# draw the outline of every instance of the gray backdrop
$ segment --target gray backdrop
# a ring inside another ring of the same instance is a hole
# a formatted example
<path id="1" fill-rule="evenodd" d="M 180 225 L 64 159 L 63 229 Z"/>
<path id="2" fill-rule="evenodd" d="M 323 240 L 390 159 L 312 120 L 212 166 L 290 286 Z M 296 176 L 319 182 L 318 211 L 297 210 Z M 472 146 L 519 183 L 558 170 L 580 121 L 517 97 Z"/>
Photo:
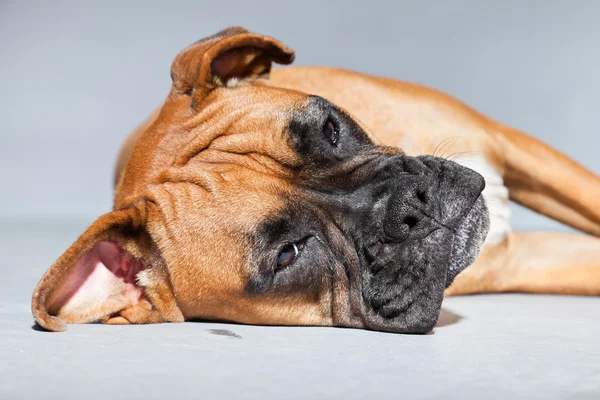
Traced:
<path id="1" fill-rule="evenodd" d="M 164 98 L 170 87 L 169 66 L 176 53 L 190 43 L 230 25 L 242 25 L 254 31 L 275 36 L 297 50 L 297 65 L 331 65 L 418 82 L 446 91 L 492 117 L 522 129 L 564 151 L 597 173 L 600 169 L 597 111 L 600 105 L 600 50 L 600 1 L 388 1 L 321 1 L 269 2 L 252 0 L 159 2 L 12 1 L 0 0 L 0 183 L 0 217 L 18 220 L 29 218 L 58 218 L 90 221 L 111 207 L 112 167 L 122 138 Z M 556 228 L 556 224 L 519 208 L 512 217 L 517 229 Z"/>

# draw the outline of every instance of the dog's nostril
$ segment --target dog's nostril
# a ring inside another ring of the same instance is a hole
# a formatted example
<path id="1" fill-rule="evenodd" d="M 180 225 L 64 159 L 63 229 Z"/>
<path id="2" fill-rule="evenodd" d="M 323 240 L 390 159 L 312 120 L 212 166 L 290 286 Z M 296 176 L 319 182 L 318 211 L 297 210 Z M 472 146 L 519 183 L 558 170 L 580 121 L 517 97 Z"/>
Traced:
<path id="1" fill-rule="evenodd" d="M 427 201 L 427 196 L 425 192 L 426 191 L 421 190 L 417 190 L 416 195 L 419 200 L 423 203 L 426 203 Z"/>
<path id="2" fill-rule="evenodd" d="M 418 221 L 416 217 L 414 216 L 408 216 L 404 218 L 403 223 L 407 225 L 408 225 L 409 229 L 412 229 L 417 225 Z"/>

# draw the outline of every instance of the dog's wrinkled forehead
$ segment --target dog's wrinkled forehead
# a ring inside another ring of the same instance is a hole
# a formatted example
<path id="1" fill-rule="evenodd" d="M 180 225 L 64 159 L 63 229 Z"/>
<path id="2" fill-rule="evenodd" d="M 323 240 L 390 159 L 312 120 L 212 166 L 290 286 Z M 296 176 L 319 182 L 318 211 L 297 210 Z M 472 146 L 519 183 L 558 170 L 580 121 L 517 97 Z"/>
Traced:
<path id="1" fill-rule="evenodd" d="M 119 193 L 120 197 L 134 199 L 149 188 L 168 182 L 190 182 L 202 187 L 209 192 L 240 190 L 232 182 L 233 176 L 241 180 L 277 178 L 281 187 L 296 186 L 302 177 L 333 176 L 342 174 L 340 168 L 352 169 L 353 161 L 360 163 L 364 156 L 373 156 L 378 150 L 368 136 L 353 119 L 325 99 L 290 90 L 266 86 L 244 86 L 236 88 L 218 89 L 211 92 L 194 112 L 181 112 L 175 119 L 171 111 L 163 108 L 164 118 L 159 118 L 150 129 L 143 134 L 131 155 Z"/>
<path id="2" fill-rule="evenodd" d="M 310 100 L 307 95 L 279 88 L 245 86 L 232 89 L 223 89 L 212 92 L 203 100 L 201 108 L 185 124 L 185 135 L 190 136 L 174 165 L 182 165 L 194 157 L 204 160 L 217 160 L 224 163 L 229 162 L 267 173 L 269 167 L 276 167 L 273 162 L 286 167 L 299 167 L 301 161 L 292 142 L 290 132 L 290 122 L 295 114 L 304 112 Z M 243 160 L 236 156 L 245 156 Z M 279 170 L 270 172 L 285 172 Z"/>

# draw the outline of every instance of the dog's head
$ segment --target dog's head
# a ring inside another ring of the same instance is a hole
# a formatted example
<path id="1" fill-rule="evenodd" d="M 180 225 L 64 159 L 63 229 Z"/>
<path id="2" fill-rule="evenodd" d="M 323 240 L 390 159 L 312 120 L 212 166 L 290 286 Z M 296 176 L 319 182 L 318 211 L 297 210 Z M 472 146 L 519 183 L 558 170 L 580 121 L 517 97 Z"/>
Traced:
<path id="1" fill-rule="evenodd" d="M 274 39 L 233 28 L 198 42 L 177 55 L 172 67 L 173 87 L 154 123 L 144 132 L 133 149 L 116 190 L 115 210 L 98 219 L 48 271 L 34 292 L 33 311 L 37 321 L 50 330 L 61 330 L 66 322 L 91 322 L 129 307 L 153 290 L 152 303 L 157 309 L 178 308 L 185 319 L 210 319 L 260 324 L 349 326 L 397 332 L 426 332 L 432 329 L 439 315 L 444 292 L 457 274 L 475 260 L 487 232 L 488 216 L 481 194 L 485 181 L 478 173 L 447 160 L 427 156 L 410 158 L 397 150 L 376 145 L 366 131 L 348 113 L 323 98 L 268 85 L 268 76 L 272 62 L 287 64 L 293 60 L 293 51 Z"/>

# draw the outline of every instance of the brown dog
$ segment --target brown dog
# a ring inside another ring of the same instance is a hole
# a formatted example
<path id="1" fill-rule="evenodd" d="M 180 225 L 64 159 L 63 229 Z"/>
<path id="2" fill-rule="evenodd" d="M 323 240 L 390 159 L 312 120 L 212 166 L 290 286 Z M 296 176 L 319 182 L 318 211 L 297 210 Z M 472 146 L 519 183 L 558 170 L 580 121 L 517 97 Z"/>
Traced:
<path id="1" fill-rule="evenodd" d="M 417 85 L 329 68 L 292 68 L 271 70 L 272 63 L 291 64 L 295 53 L 273 38 L 252 34 L 241 28 L 231 28 L 191 45 L 177 56 L 171 68 L 172 89 L 161 108 L 129 137 L 118 160 L 114 210 L 98 219 L 45 274 L 35 290 L 32 302 L 33 316 L 42 327 L 55 331 L 66 330 L 66 323 L 101 321 L 110 324 L 178 322 L 194 318 L 257 324 L 347 326 L 399 332 L 427 332 L 436 324 L 444 294 L 518 291 L 600 295 L 600 241 L 594 237 L 553 233 L 514 234 L 509 228 L 508 198 L 590 234 L 600 236 L 600 182 L 597 176 L 535 139 L 487 118 L 447 95 Z M 412 157 L 423 154 L 456 155 L 456 161 L 430 156 Z"/>

